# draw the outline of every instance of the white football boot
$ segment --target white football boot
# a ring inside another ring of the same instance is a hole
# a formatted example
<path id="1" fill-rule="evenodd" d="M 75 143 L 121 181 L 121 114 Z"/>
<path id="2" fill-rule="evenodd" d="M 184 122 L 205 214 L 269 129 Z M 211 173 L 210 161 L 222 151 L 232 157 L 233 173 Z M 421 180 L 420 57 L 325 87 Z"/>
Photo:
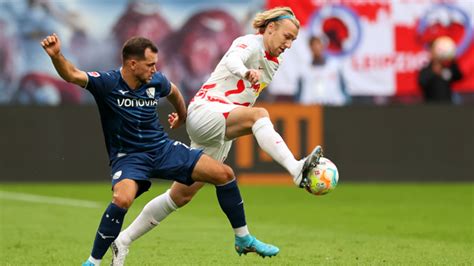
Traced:
<path id="1" fill-rule="evenodd" d="M 125 259 L 128 253 L 129 252 L 128 247 L 125 246 L 116 241 L 112 242 L 112 243 L 110 247 L 112 251 L 112 259 L 111 266 L 123 266 L 125 261 Z"/>
<path id="2" fill-rule="evenodd" d="M 322 148 L 318 144 L 313 150 L 305 159 L 301 172 L 295 177 L 293 179 L 295 185 L 301 188 L 305 187 L 307 183 L 307 179 L 306 177 L 308 173 L 309 170 L 317 166 L 319 163 L 320 158 L 323 156 L 323 152 Z"/>

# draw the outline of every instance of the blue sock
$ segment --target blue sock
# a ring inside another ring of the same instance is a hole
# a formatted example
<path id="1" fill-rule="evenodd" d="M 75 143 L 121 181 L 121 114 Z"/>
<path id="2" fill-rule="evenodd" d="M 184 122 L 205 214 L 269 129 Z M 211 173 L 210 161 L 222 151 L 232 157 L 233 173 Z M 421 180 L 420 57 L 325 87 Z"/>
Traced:
<path id="1" fill-rule="evenodd" d="M 228 218 L 233 228 L 241 227 L 246 225 L 245 214 L 244 210 L 243 201 L 235 178 L 233 181 L 224 185 L 220 186 L 216 186 L 216 192 L 219 203 L 221 208 L 224 212 Z"/>
<path id="2" fill-rule="evenodd" d="M 119 207 L 113 203 L 110 203 L 103 215 L 97 231 L 96 236 L 91 254 L 92 257 L 96 259 L 102 259 L 110 245 L 115 239 L 119 235 L 127 209 L 123 209 Z"/>

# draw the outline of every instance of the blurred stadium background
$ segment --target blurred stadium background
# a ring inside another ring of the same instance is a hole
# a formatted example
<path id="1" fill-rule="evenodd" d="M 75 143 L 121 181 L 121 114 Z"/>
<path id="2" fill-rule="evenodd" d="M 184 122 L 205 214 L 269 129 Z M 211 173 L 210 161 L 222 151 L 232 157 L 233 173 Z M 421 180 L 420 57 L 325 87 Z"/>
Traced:
<path id="1" fill-rule="evenodd" d="M 207 265 L 211 264 L 338 265 L 472 265 L 474 244 L 474 155 L 474 79 L 473 4 L 468 0 L 432 1 L 426 0 L 368 1 L 353 0 L 287 1 L 280 0 L 142 1 L 41 0 L 19 1 L 0 1 L 0 107 L 0 265 L 78 264 L 89 254 L 92 236 L 103 208 L 110 198 L 108 163 L 97 110 L 90 94 L 61 81 L 38 43 L 45 36 L 55 31 L 64 39 L 65 55 L 80 68 L 89 71 L 112 69 L 120 65 L 120 44 L 132 35 L 143 35 L 155 41 L 160 49 L 160 69 L 182 89 L 188 100 L 207 78 L 235 36 L 252 32 L 251 19 L 256 12 L 269 7 L 289 5 L 303 24 L 298 39 L 284 57 L 284 61 L 272 85 L 262 93 L 260 106 L 268 108 L 274 123 L 296 156 L 305 156 L 315 144 L 323 144 L 326 156 L 338 165 L 341 177 L 339 186 L 332 194 L 317 198 L 291 187 L 289 176 L 262 151 L 251 136 L 237 140 L 227 161 L 236 171 L 246 203 L 251 230 L 266 240 L 281 246 L 282 254 L 269 261 L 254 257 L 240 258 L 233 255 L 231 234 L 210 187 L 203 190 L 192 204 L 174 215 L 155 232 L 146 236 L 132 248 L 129 261 L 133 265 Z M 429 59 L 428 46 L 437 36 L 449 35 L 457 44 L 456 58 L 464 75 L 464 79 L 454 84 L 452 102 L 425 104 L 416 81 L 418 71 Z M 344 101 L 307 104 L 302 97 L 304 75 L 311 61 L 308 39 L 322 33 L 328 38 L 326 55 L 335 61 L 344 79 Z M 161 181 L 136 202 L 128 214 L 126 224 L 130 223 L 147 201 L 165 190 L 169 183 Z M 171 137 L 189 143 L 185 129 L 170 131 Z M 172 110 L 162 102 L 159 111 L 161 118 Z"/>

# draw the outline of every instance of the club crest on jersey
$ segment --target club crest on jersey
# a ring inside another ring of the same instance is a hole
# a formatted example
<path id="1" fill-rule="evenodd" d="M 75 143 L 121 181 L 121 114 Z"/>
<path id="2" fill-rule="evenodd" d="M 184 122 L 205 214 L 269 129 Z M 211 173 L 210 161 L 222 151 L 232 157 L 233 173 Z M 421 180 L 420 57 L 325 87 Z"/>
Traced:
<path id="1" fill-rule="evenodd" d="M 149 97 L 154 99 L 155 97 L 155 87 L 151 87 L 149 88 L 148 89 L 147 87 L 146 92 L 148 96 Z"/>
<path id="2" fill-rule="evenodd" d="M 95 77 L 100 77 L 100 73 L 96 72 L 87 72 L 90 76 Z"/>

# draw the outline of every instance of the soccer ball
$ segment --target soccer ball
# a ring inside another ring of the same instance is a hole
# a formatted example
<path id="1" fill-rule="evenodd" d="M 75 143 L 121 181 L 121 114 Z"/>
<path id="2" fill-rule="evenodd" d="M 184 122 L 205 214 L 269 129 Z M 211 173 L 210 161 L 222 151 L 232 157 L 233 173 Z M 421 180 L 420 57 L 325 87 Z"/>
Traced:
<path id="1" fill-rule="evenodd" d="M 445 36 L 443 36 L 436 39 L 433 44 L 433 52 L 434 56 L 440 60 L 450 60 L 454 58 L 456 54 L 456 45 L 454 41 L 449 37 Z"/>
<path id="2" fill-rule="evenodd" d="M 337 168 L 334 163 L 327 158 L 321 157 L 318 165 L 310 170 L 306 177 L 306 183 L 304 187 L 308 192 L 314 195 L 324 195 L 335 189 L 338 183 L 339 175 Z"/>

